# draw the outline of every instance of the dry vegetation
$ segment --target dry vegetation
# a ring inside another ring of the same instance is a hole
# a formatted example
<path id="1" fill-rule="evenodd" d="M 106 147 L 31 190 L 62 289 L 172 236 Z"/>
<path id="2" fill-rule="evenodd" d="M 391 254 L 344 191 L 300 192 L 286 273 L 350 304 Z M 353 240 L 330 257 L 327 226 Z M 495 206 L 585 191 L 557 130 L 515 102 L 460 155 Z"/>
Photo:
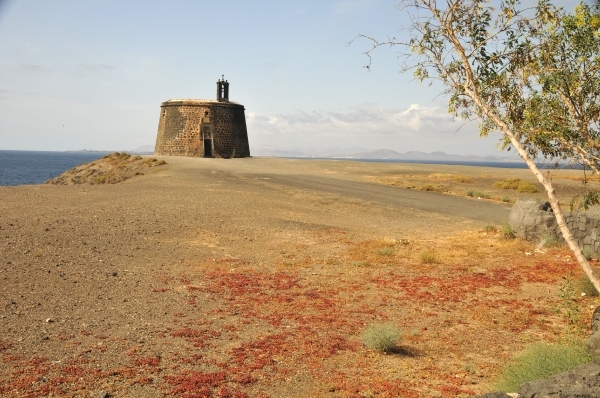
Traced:
<path id="1" fill-rule="evenodd" d="M 396 236 L 352 243 L 341 230 L 316 231 L 311 237 L 315 245 L 338 245 L 342 250 L 319 259 L 309 254 L 303 245 L 293 245 L 280 252 L 279 265 L 270 269 L 239 258 L 218 258 L 208 261 L 183 260 L 169 272 L 156 272 L 153 288 L 147 292 L 149 302 L 167 300 L 174 301 L 179 310 L 165 315 L 165 326 L 148 331 L 156 341 L 151 345 L 133 342 L 83 327 L 78 334 L 53 336 L 76 353 L 70 358 L 57 362 L 43 356 L 21 354 L 15 341 L 1 340 L 0 395 L 9 397 L 78 396 L 103 379 L 101 386 L 113 392 L 137 390 L 141 394 L 188 397 L 214 397 L 283 396 L 380 397 L 466 396 L 485 391 L 507 360 L 532 342 L 561 340 L 567 328 L 566 318 L 552 309 L 560 307 L 557 282 L 571 271 L 578 275 L 579 269 L 565 249 L 538 250 L 523 241 L 506 239 L 496 230 L 466 232 L 447 238 L 414 241 Z M 398 326 L 404 337 L 387 355 L 371 351 L 361 344 L 361 332 L 372 322 Z M 598 297 L 576 297 L 582 310 L 600 304 Z M 585 315 L 578 322 L 577 330 L 582 333 L 588 320 Z M 424 259 L 423 253 L 430 253 L 435 247 L 434 261 Z M 114 356 L 112 368 L 99 358 Z M 293 381 L 297 390 L 286 390 L 286 385 Z"/>
<path id="2" fill-rule="evenodd" d="M 445 173 L 408 170 L 395 173 L 373 175 L 366 177 L 366 181 L 408 189 L 415 189 L 453 195 L 492 200 L 500 202 L 511 203 L 520 197 L 530 197 L 542 200 L 547 200 L 542 187 L 527 169 L 499 169 L 472 167 L 447 167 L 454 172 Z M 562 203 L 568 204 L 573 196 L 580 191 L 584 177 L 582 171 L 572 170 L 551 170 L 547 171 L 552 179 L 560 195 L 560 199 Z M 600 189 L 600 184 L 597 177 L 590 177 L 588 182 L 592 188 Z M 515 177 L 505 178 L 512 173 Z"/>
<path id="3" fill-rule="evenodd" d="M 135 176 L 141 176 L 148 172 L 148 168 L 153 168 L 165 165 L 166 161 L 153 158 L 144 158 L 140 156 L 132 156 L 124 152 L 123 153 L 115 152 L 95 161 L 78 166 L 68 171 L 53 179 L 46 182 L 48 184 L 62 185 L 79 184 L 88 184 L 92 185 L 105 184 L 114 184 L 122 182 Z"/>

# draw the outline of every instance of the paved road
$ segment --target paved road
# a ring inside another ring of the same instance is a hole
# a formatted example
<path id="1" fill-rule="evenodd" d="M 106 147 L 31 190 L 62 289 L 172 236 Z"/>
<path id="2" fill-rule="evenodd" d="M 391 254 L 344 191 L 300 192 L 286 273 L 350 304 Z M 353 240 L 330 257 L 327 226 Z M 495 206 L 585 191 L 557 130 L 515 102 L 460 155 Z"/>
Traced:
<path id="1" fill-rule="evenodd" d="M 271 158 L 250 158 L 227 161 L 220 159 L 209 159 L 177 157 L 165 157 L 169 163 L 173 165 L 177 175 L 183 178 L 193 185 L 198 184 L 200 179 L 208 183 L 222 181 L 228 186 L 243 190 L 247 189 L 261 193 L 268 192 L 273 196 L 285 195 L 285 191 L 291 188 L 317 194 L 324 193 L 407 209 L 412 209 L 450 217 L 464 218 L 486 223 L 501 224 L 507 220 L 510 212 L 510 205 L 494 202 L 441 194 L 440 193 L 400 188 L 365 182 L 363 177 L 372 173 L 373 169 L 382 165 L 359 165 L 349 162 L 301 161 Z"/>
<path id="2" fill-rule="evenodd" d="M 434 192 L 420 191 L 356 181 L 351 181 L 340 179 L 299 174 L 287 175 L 268 173 L 246 174 L 247 177 L 257 179 L 270 185 L 286 186 L 298 189 L 336 194 L 384 204 L 409 208 L 455 217 L 462 217 L 497 224 L 505 222 L 508 218 L 511 206 L 483 200 L 476 200 L 441 194 Z"/>

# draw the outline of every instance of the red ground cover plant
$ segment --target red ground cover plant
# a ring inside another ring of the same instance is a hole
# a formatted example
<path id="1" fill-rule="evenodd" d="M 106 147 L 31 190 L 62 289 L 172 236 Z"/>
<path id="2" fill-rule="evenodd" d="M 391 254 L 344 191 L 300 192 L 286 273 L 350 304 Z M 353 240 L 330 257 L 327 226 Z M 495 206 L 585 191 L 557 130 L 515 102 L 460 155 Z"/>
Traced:
<path id="1" fill-rule="evenodd" d="M 160 288 L 148 287 L 149 297 L 170 301 L 173 305 L 160 322 L 142 327 L 145 338 L 111 335 L 111 330 L 87 327 L 67 339 L 53 336 L 50 341 L 65 350 L 59 360 L 51 360 L 41 355 L 20 355 L 17 342 L 0 340 L 0 397 L 78 396 L 102 389 L 141 396 L 148 392 L 176 397 L 264 397 L 275 396 L 388 397 L 465 396 L 484 392 L 503 364 L 532 341 L 553 341 L 564 335 L 565 321 L 551 309 L 560 304 L 557 293 L 561 277 L 578 269 L 562 248 L 526 255 L 534 249 L 521 242 L 501 240 L 501 236 L 477 232 L 435 241 L 436 264 L 422 264 L 418 254 L 430 248 L 431 242 L 389 240 L 350 241 L 344 234 L 319 231 L 314 237 L 341 248 L 338 252 L 321 257 L 295 252 L 296 264 L 283 263 L 267 267 L 240 259 L 221 259 L 177 262 L 171 271 L 159 274 Z M 369 323 L 394 322 L 404 333 L 396 348 L 386 355 L 370 351 L 361 344 L 360 334 Z M 599 304 L 595 298 L 576 297 L 581 309 Z M 582 322 L 587 322 L 590 316 L 585 311 Z M 136 335 L 132 327 L 127 332 Z"/>

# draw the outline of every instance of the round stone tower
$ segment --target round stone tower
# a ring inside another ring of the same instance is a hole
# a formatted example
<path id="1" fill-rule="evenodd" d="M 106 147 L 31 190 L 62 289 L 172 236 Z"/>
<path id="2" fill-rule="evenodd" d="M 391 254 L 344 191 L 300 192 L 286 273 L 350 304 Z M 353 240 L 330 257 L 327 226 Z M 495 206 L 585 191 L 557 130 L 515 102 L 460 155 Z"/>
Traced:
<path id="1" fill-rule="evenodd" d="M 187 99 L 175 99 L 162 102 L 155 151 L 155 155 L 166 155 L 227 158 L 238 157 L 248 157 L 250 154 L 245 117 L 245 109 L 243 105 L 229 101 L 229 83 L 224 78 L 217 81 L 217 100 Z"/>

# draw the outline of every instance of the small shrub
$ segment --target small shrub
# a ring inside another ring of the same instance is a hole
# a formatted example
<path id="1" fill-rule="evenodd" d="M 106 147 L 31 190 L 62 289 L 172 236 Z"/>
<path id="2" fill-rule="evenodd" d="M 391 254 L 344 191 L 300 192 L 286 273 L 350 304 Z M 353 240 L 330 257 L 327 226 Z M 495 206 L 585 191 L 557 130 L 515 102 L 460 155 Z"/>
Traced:
<path id="1" fill-rule="evenodd" d="M 501 199 L 501 201 L 506 203 L 510 203 L 511 201 L 510 197 L 506 196 L 503 196 Z"/>
<path id="2" fill-rule="evenodd" d="M 390 351 L 394 348 L 401 337 L 401 333 L 398 327 L 392 323 L 386 323 L 382 324 L 371 324 L 365 329 L 361 335 L 361 339 L 364 345 L 369 349 L 385 353 Z"/>
<path id="3" fill-rule="evenodd" d="M 560 285 L 558 295 L 560 302 L 554 309 L 556 313 L 564 316 L 568 330 L 568 334 L 579 329 L 580 332 L 583 325 L 581 321 L 581 310 L 577 298 L 579 296 L 576 284 L 573 280 L 573 272 L 571 271 L 568 275 L 564 276 Z"/>
<path id="4" fill-rule="evenodd" d="M 426 251 L 420 254 L 420 262 L 424 264 L 435 264 L 439 263 L 439 261 L 436 256 L 432 252 L 428 251 Z"/>
<path id="5" fill-rule="evenodd" d="M 540 192 L 537 187 L 532 184 L 528 182 L 523 182 L 517 187 L 518 192 L 525 193 L 536 193 Z"/>
<path id="6" fill-rule="evenodd" d="M 470 363 L 466 363 L 462 365 L 462 369 L 467 372 L 472 373 L 476 373 L 477 371 L 477 366 L 474 365 Z"/>
<path id="7" fill-rule="evenodd" d="M 583 250 L 583 254 L 584 256 L 588 261 L 592 259 L 594 254 L 591 250 L 586 248 L 586 249 Z"/>
<path id="8" fill-rule="evenodd" d="M 379 248 L 375 250 L 375 253 L 382 256 L 392 256 L 394 253 L 394 251 L 392 247 L 382 247 L 384 248 Z"/>
<path id="9" fill-rule="evenodd" d="M 470 177 L 466 176 L 458 176 L 454 178 L 454 181 L 460 183 L 473 183 L 474 180 Z"/>
<path id="10" fill-rule="evenodd" d="M 556 239 L 554 237 L 550 236 L 546 236 L 542 238 L 542 246 L 546 248 L 554 247 L 558 245 L 558 243 Z"/>
<path id="11" fill-rule="evenodd" d="M 497 232 L 497 231 L 496 227 L 492 224 L 488 224 L 487 226 L 486 224 L 485 231 L 488 232 Z"/>
<path id="12" fill-rule="evenodd" d="M 427 184 L 429 185 L 422 186 L 420 189 L 424 191 L 437 191 L 437 189 L 431 185 Z"/>
<path id="13" fill-rule="evenodd" d="M 474 190 L 470 190 L 467 192 L 467 196 L 472 197 L 483 198 L 488 199 L 492 197 L 488 194 L 480 191 Z"/>
<path id="14" fill-rule="evenodd" d="M 515 233 L 511 227 L 508 222 L 504 222 L 502 229 L 502 236 L 506 239 L 513 239 L 516 237 Z"/>
<path id="15" fill-rule="evenodd" d="M 587 275 L 583 274 L 580 278 L 578 282 L 578 286 L 579 290 L 587 296 L 597 297 L 600 295 L 598 291 L 594 286 L 590 280 Z"/>
<path id="16" fill-rule="evenodd" d="M 552 344 L 538 343 L 531 346 L 523 353 L 515 358 L 513 363 L 504 368 L 500 377 L 495 386 L 499 391 L 515 392 L 521 384 L 534 380 L 543 379 L 556 374 L 572 370 L 576 367 L 591 361 L 591 357 L 587 349 L 583 343 Z"/>
<path id="17" fill-rule="evenodd" d="M 518 179 L 507 179 L 500 181 L 495 182 L 494 185 L 495 188 L 504 189 L 508 189 L 517 190 L 521 181 L 521 180 L 517 178 Z"/>

